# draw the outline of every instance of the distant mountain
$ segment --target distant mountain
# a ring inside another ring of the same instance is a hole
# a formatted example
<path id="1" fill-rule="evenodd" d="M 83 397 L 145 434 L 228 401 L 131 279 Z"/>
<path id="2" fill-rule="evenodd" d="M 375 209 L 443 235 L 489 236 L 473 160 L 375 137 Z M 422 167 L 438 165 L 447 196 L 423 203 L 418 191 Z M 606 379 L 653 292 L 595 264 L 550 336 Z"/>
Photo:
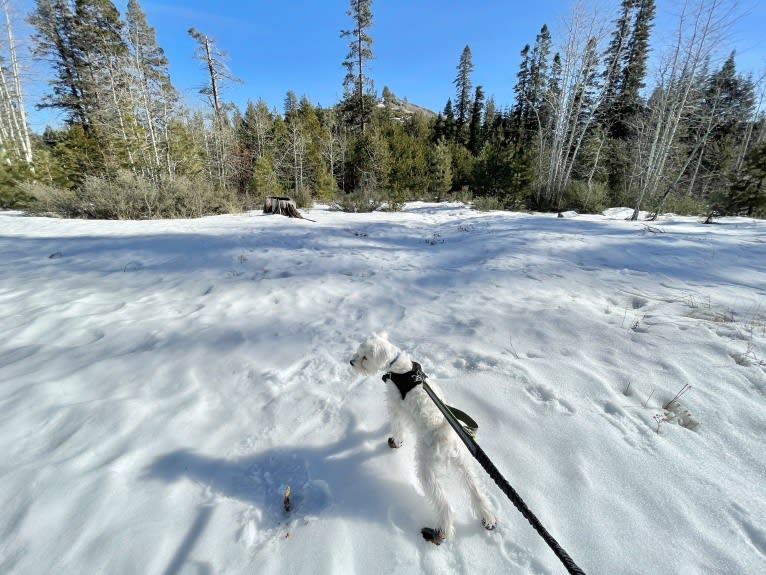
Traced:
<path id="1" fill-rule="evenodd" d="M 378 104 L 379 107 L 385 107 L 391 110 L 396 118 L 402 120 L 417 113 L 421 113 L 428 118 L 434 118 L 438 115 L 431 110 L 410 102 L 406 98 L 402 99 L 398 97 L 386 87 L 384 87 L 382 97 Z"/>

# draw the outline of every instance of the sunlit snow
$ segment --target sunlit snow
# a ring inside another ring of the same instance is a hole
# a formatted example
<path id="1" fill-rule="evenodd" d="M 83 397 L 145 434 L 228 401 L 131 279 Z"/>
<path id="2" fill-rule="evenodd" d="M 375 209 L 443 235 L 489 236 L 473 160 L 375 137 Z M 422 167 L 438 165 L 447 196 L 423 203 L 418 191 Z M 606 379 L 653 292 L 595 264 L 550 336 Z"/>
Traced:
<path id="1" fill-rule="evenodd" d="M 479 467 L 476 471 L 499 511 L 498 530 L 488 533 L 472 515 L 458 482 L 451 484 L 458 536 L 436 548 L 418 534 L 435 517 L 414 476 L 412 446 L 390 451 L 381 377 L 359 378 L 347 363 L 356 346 L 370 331 L 385 330 L 441 387 L 448 401 L 479 421 L 478 442 L 565 550 L 589 574 L 753 574 L 766 572 L 766 222 L 736 217 L 705 226 L 694 218 L 668 216 L 656 222 L 628 222 L 620 210 L 597 216 L 476 212 L 460 204 L 411 203 L 401 213 L 343 214 L 321 206 L 304 212 L 316 222 L 253 213 L 177 221 L 79 221 L 0 214 L 0 572 L 18 574 L 422 574 L 565 574 L 557 558 Z M 287 515 L 281 501 L 289 484 L 294 505 Z M 686 384 L 691 386 L 674 405 L 663 408 Z"/>

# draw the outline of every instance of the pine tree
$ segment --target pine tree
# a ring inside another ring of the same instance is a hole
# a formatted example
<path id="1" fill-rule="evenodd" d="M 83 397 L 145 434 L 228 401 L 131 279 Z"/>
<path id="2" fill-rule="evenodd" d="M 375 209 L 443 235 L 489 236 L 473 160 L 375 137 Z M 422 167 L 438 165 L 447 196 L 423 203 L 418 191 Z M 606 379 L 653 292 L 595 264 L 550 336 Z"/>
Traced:
<path id="1" fill-rule="evenodd" d="M 394 203 L 401 203 L 409 193 L 426 189 L 428 185 L 428 144 L 429 136 L 427 126 L 423 125 L 417 116 L 403 121 L 390 121 L 384 127 L 384 136 L 388 143 L 391 166 L 388 179 L 388 185 L 393 192 Z"/>
<path id="2" fill-rule="evenodd" d="M 444 139 L 440 139 L 430 150 L 429 166 L 428 173 L 429 177 L 428 188 L 432 196 L 439 202 L 451 189 L 453 179 L 452 172 L 452 159 L 449 147 Z"/>
<path id="3" fill-rule="evenodd" d="M 521 57 L 521 61 L 516 84 L 514 87 L 515 102 L 512 110 L 512 115 L 514 127 L 514 131 L 517 141 L 524 139 L 524 129 L 527 125 L 528 119 L 532 113 L 531 108 L 532 104 L 529 100 L 530 72 L 531 59 L 530 52 L 530 45 L 526 44 L 520 53 Z"/>
<path id="4" fill-rule="evenodd" d="M 121 65 L 114 61 L 128 53 L 122 37 L 122 24 L 117 10 L 110 0 L 76 0 L 72 2 L 65 0 L 36 0 L 36 8 L 28 19 L 36 29 L 33 39 L 35 56 L 50 61 L 57 77 L 50 81 L 53 93 L 45 95 L 39 105 L 40 108 L 58 108 L 64 111 L 66 123 L 82 125 L 86 135 L 98 121 L 95 115 L 106 107 L 107 91 L 113 87 L 115 79 L 104 77 Z"/>
<path id="5" fill-rule="evenodd" d="M 550 84 L 550 77 L 548 71 L 550 54 L 552 46 L 552 39 L 548 27 L 544 24 L 536 37 L 529 64 L 529 79 L 526 97 L 532 113 L 527 116 L 524 128 L 525 132 L 533 134 L 539 131 L 543 126 L 547 126 L 549 113 L 545 96 Z"/>
<path id="6" fill-rule="evenodd" d="M 612 107 L 616 101 L 621 91 L 620 82 L 622 78 L 621 69 L 628 45 L 631 19 L 631 9 L 636 0 L 623 0 L 619 17 L 617 18 L 610 42 L 604 56 L 604 69 L 602 73 L 602 80 L 604 84 L 604 103 L 599 111 L 599 119 L 604 125 L 612 119 Z"/>
<path id="7" fill-rule="evenodd" d="M 635 135 L 635 119 L 641 108 L 640 90 L 644 87 L 649 47 L 649 38 L 655 14 L 655 0 L 623 0 L 620 17 L 616 20 L 616 27 L 605 56 L 605 66 L 602 76 L 605 83 L 603 103 L 598 113 L 600 122 L 608 127 L 610 136 L 620 140 L 626 140 Z"/>
<path id="8" fill-rule="evenodd" d="M 512 130 L 514 139 L 528 146 L 537 139 L 541 131 L 546 128 L 550 120 L 550 104 L 547 98 L 549 94 L 551 81 L 549 71 L 549 63 L 552 41 L 547 25 L 543 25 L 536 37 L 534 48 L 528 44 L 521 50 L 521 62 L 514 91 L 515 101 L 512 111 Z"/>
<path id="9" fill-rule="evenodd" d="M 439 124 L 438 129 L 435 129 L 434 140 L 437 141 L 442 137 L 449 142 L 455 141 L 457 129 L 452 100 L 449 98 L 446 103 L 443 111 L 438 118 Z"/>
<path id="10" fill-rule="evenodd" d="M 53 93 L 46 94 L 37 106 L 41 108 L 58 108 L 64 112 L 68 126 L 80 125 L 83 133 L 70 141 L 83 147 L 79 152 L 80 172 L 87 174 L 101 174 L 134 164 L 133 152 L 134 146 L 130 134 L 130 112 L 125 96 L 128 84 L 125 72 L 127 65 L 127 48 L 123 38 L 123 23 L 115 6 L 110 0 L 36 0 L 36 7 L 28 21 L 37 29 L 33 37 L 34 55 L 51 63 L 56 77 L 49 82 Z"/>
<path id="11" fill-rule="evenodd" d="M 294 121 L 299 122 L 305 142 L 304 159 L 304 179 L 303 188 L 305 192 L 304 202 L 306 206 L 312 198 L 330 200 L 334 187 L 330 170 L 322 155 L 323 144 L 322 140 L 324 135 L 317 110 L 307 97 L 303 96 L 299 102 Z"/>
<path id="12" fill-rule="evenodd" d="M 475 157 L 478 154 L 483 144 L 482 131 L 482 117 L 484 105 L 484 94 L 481 86 L 477 86 L 474 96 L 469 125 L 468 148 Z"/>
<path id="13" fill-rule="evenodd" d="M 481 136 L 481 141 L 486 142 L 489 138 L 497 119 L 498 113 L 496 109 L 496 105 L 493 97 L 490 97 L 485 104 L 484 116 L 482 125 Z"/>
<path id="14" fill-rule="evenodd" d="M 456 95 L 455 106 L 457 137 L 459 141 L 464 142 L 466 141 L 465 133 L 469 119 L 472 104 L 471 99 L 471 91 L 472 87 L 471 76 L 473 69 L 472 56 L 470 48 L 467 44 L 461 54 L 457 69 L 457 75 L 453 83 L 456 88 Z"/>
<path id="15" fill-rule="evenodd" d="M 743 214 L 750 217 L 766 217 L 766 142 L 761 142 L 761 144 L 755 147 L 746 155 L 745 164 L 741 173 L 730 189 L 727 197 L 721 199 L 719 204 L 714 203 L 708 223 L 715 211 L 718 215 L 731 214 Z"/>
<path id="16" fill-rule="evenodd" d="M 755 107 L 755 94 L 752 80 L 736 73 L 735 53 L 731 53 L 720 69 L 710 74 L 701 74 L 698 102 L 693 116 L 688 119 L 685 137 L 681 139 L 688 151 L 684 168 L 680 170 L 674 185 L 669 187 L 660 199 L 658 210 L 671 190 L 678 187 L 685 177 L 688 196 L 704 197 L 712 189 L 716 193 L 730 188 L 736 177 L 738 155 L 736 150 L 747 141 L 746 135 Z"/>
<path id="17" fill-rule="evenodd" d="M 628 118 L 633 118 L 639 113 L 641 103 L 640 92 L 645 86 L 649 48 L 649 41 L 656 11 L 655 0 L 636 0 L 635 6 L 636 12 L 634 25 L 623 64 L 621 83 L 620 111 Z"/>
<path id="18" fill-rule="evenodd" d="M 369 63 L 373 59 L 372 46 L 373 40 L 368 31 L 372 24 L 372 0 L 350 0 L 350 8 L 346 14 L 352 18 L 354 25 L 353 30 L 341 30 L 341 38 L 350 38 L 349 45 L 349 50 L 342 64 L 347 72 L 343 82 L 344 90 L 344 97 L 343 108 L 351 123 L 360 133 L 364 133 L 371 114 L 374 100 L 374 88 L 369 73 Z"/>
<path id="19" fill-rule="evenodd" d="M 525 146 L 515 141 L 513 111 L 505 113 L 495 113 L 491 127 L 488 127 L 486 138 L 474 166 L 472 188 L 476 195 L 497 198 L 503 207 L 510 209 L 518 209 L 526 206 L 532 180 L 532 165 L 525 151 Z"/>
<path id="20" fill-rule="evenodd" d="M 346 159 L 345 173 L 344 177 L 347 190 L 364 193 L 377 192 L 387 184 L 391 167 L 391 160 L 389 146 L 379 129 L 370 128 L 365 133 L 357 135 L 350 143 Z"/>
<path id="21" fill-rule="evenodd" d="M 286 120 L 290 120 L 291 116 L 297 113 L 299 105 L 297 96 L 293 90 L 288 90 L 285 96 L 283 106 L 283 113 Z"/>

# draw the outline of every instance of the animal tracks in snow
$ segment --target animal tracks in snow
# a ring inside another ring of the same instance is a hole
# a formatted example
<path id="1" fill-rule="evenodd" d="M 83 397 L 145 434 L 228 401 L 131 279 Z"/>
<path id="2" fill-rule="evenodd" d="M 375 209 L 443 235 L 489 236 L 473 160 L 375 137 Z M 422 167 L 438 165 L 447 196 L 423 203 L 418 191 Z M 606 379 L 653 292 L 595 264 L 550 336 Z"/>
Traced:
<path id="1" fill-rule="evenodd" d="M 635 438 L 645 437 L 647 428 L 633 419 L 621 406 L 607 399 L 601 406 L 602 410 L 601 415 L 618 433 L 630 447 L 637 448 L 639 446 Z"/>
<path id="2" fill-rule="evenodd" d="M 503 538 L 499 546 L 499 552 L 508 563 L 518 567 L 520 572 L 529 573 L 535 575 L 549 575 L 550 571 L 538 560 L 531 554 L 529 550 L 515 543 L 511 540 L 507 538 Z"/>
<path id="3" fill-rule="evenodd" d="M 574 407 L 565 400 L 558 398 L 552 390 L 545 385 L 537 384 L 530 384 L 524 387 L 526 392 L 533 400 L 546 406 L 547 409 L 555 411 L 564 415 L 573 415 L 576 411 Z"/>

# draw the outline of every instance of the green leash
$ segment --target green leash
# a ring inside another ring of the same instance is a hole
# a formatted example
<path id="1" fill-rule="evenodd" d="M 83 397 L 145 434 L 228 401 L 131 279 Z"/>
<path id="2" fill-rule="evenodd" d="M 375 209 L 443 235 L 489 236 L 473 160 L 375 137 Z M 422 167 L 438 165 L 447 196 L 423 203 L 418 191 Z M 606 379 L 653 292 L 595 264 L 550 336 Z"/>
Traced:
<path id="1" fill-rule="evenodd" d="M 469 436 L 475 439 L 478 431 L 478 423 L 466 413 L 459 409 L 453 406 L 445 405 L 445 406 L 454 417 L 458 421 Z"/>

